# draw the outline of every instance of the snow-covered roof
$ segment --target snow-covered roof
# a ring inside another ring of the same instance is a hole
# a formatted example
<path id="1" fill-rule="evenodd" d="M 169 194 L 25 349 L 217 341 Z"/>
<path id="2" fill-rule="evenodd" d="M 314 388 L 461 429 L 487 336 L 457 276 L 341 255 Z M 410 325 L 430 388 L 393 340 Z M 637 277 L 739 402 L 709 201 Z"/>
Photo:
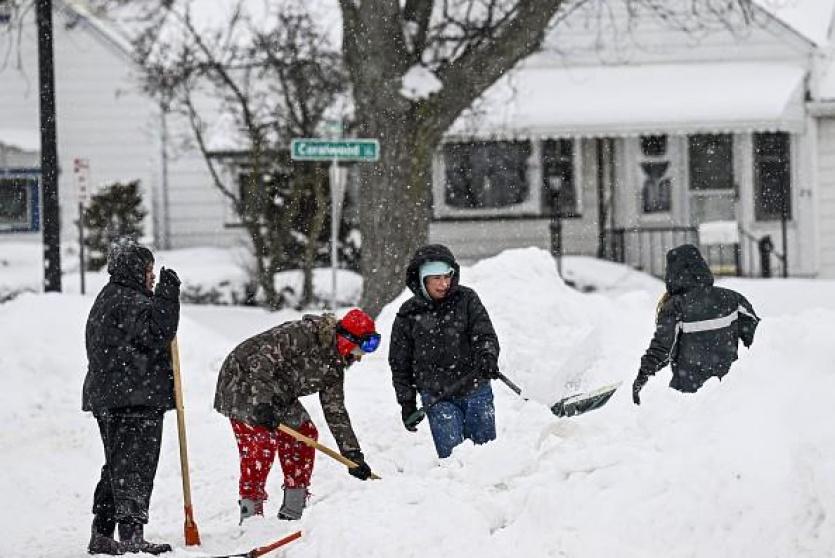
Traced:
<path id="1" fill-rule="evenodd" d="M 752 0 L 755 4 L 816 45 L 823 46 L 829 43 L 830 34 L 835 8 L 835 0 Z"/>
<path id="2" fill-rule="evenodd" d="M 6 128 L 0 126 L 0 144 L 5 146 L 19 149 L 23 151 L 36 152 L 40 151 L 40 136 L 38 130 L 34 129 Z"/>
<path id="3" fill-rule="evenodd" d="M 702 64 L 657 64 L 560 68 L 525 67 L 512 71 L 491 87 L 473 107 L 456 121 L 448 132 L 448 137 L 563 137 L 665 133 L 686 133 L 704 131 L 801 130 L 803 125 L 802 91 L 805 69 L 791 65 L 767 63 L 706 63 Z"/>

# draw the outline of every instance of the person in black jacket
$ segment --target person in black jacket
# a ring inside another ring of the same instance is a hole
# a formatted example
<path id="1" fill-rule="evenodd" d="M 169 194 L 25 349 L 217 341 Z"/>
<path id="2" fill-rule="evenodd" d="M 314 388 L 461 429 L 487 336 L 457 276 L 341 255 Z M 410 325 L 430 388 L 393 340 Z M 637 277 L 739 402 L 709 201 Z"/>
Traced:
<path id="1" fill-rule="evenodd" d="M 171 550 L 170 545 L 150 543 L 144 539 L 143 527 L 148 521 L 148 508 L 159 456 L 164 412 L 174 407 L 173 374 L 170 345 L 176 333 L 179 319 L 179 279 L 173 270 L 162 268 L 156 291 L 152 292 L 155 280 L 153 255 L 148 249 L 132 242 L 119 242 L 112 247 L 108 260 L 109 283 L 99 293 L 91 309 L 86 326 L 86 342 L 88 369 L 84 383 L 82 409 L 95 415 L 103 444 L 105 461 L 94 495 L 92 532 L 88 550 L 92 554 L 118 555 L 127 552 L 163 553 Z M 120 541 L 114 538 L 117 522 Z"/>
<path id="2" fill-rule="evenodd" d="M 633 402 L 640 405 L 640 391 L 651 376 L 668 364 L 672 366 L 673 375 L 670 385 L 673 389 L 689 393 L 695 392 L 711 377 L 724 377 L 737 357 L 738 339 L 748 348 L 753 342 L 754 334 L 759 321 L 750 303 L 740 294 L 732 290 L 713 286 L 714 278 L 708 266 L 695 246 L 687 244 L 670 250 L 667 255 L 666 292 L 658 306 L 656 331 L 648 349 L 642 358 L 639 372 L 633 384 Z"/>
<path id="3" fill-rule="evenodd" d="M 418 249 L 407 268 L 406 283 L 414 295 L 401 306 L 393 324 L 389 357 L 394 388 L 405 428 L 416 432 L 417 421 L 413 418 L 417 409 L 416 396 L 420 393 L 428 418 L 437 453 L 442 458 L 448 457 L 455 446 L 468 439 L 480 445 L 496 438 L 493 398 L 490 380 L 498 377 L 499 343 L 488 314 L 474 290 L 459 284 L 460 268 L 449 249 L 441 245 L 429 245 Z"/>

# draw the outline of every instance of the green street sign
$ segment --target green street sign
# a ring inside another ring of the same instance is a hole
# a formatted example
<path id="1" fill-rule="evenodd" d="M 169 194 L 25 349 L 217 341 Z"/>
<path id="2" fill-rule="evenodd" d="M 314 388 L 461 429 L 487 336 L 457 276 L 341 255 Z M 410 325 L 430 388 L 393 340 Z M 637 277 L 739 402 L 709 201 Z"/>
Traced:
<path id="1" fill-rule="evenodd" d="M 374 161 L 379 160 L 380 148 L 379 141 L 375 139 L 348 139 L 334 140 L 310 138 L 296 138 L 291 140 L 291 160 L 309 160 Z"/>

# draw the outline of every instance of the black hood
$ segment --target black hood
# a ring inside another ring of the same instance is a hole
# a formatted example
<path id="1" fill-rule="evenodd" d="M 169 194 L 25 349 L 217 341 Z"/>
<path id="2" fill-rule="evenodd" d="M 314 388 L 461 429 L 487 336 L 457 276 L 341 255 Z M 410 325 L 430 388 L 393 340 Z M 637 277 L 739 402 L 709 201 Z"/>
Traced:
<path id="1" fill-rule="evenodd" d="M 140 287 L 143 291 L 147 290 L 145 286 L 145 271 L 148 264 L 154 261 L 153 253 L 148 249 L 136 243 L 117 242 L 112 245 L 108 257 L 107 271 L 111 276 L 111 280 L 124 284 Z"/>
<path id="2" fill-rule="evenodd" d="M 425 263 L 431 261 L 441 261 L 446 263 L 452 267 L 454 271 L 448 296 L 454 292 L 458 286 L 460 274 L 460 268 L 452 253 L 446 246 L 439 244 L 433 244 L 424 246 L 418 249 L 412 258 L 406 270 L 406 283 L 409 289 L 418 297 L 425 300 L 421 287 L 419 273 L 420 267 Z"/>
<path id="3" fill-rule="evenodd" d="M 714 276 L 696 246 L 685 244 L 670 250 L 667 254 L 667 263 L 665 280 L 667 292 L 671 294 L 679 294 L 691 288 L 713 286 Z"/>

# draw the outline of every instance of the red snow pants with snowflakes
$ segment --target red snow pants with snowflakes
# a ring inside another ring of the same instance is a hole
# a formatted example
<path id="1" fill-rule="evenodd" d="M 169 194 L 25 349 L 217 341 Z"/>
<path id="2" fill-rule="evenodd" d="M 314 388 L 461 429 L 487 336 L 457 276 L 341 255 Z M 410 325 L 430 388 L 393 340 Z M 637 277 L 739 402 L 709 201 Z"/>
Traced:
<path id="1" fill-rule="evenodd" d="M 239 491 L 240 497 L 258 501 L 267 499 L 266 482 L 277 452 L 284 476 L 283 488 L 305 488 L 309 486 L 314 464 L 315 450 L 287 434 L 277 430 L 271 430 L 263 426 L 252 426 L 234 419 L 230 419 L 238 447 L 240 460 L 240 472 Z M 318 441 L 318 432 L 314 424 L 308 420 L 301 424 L 297 432 Z"/>

